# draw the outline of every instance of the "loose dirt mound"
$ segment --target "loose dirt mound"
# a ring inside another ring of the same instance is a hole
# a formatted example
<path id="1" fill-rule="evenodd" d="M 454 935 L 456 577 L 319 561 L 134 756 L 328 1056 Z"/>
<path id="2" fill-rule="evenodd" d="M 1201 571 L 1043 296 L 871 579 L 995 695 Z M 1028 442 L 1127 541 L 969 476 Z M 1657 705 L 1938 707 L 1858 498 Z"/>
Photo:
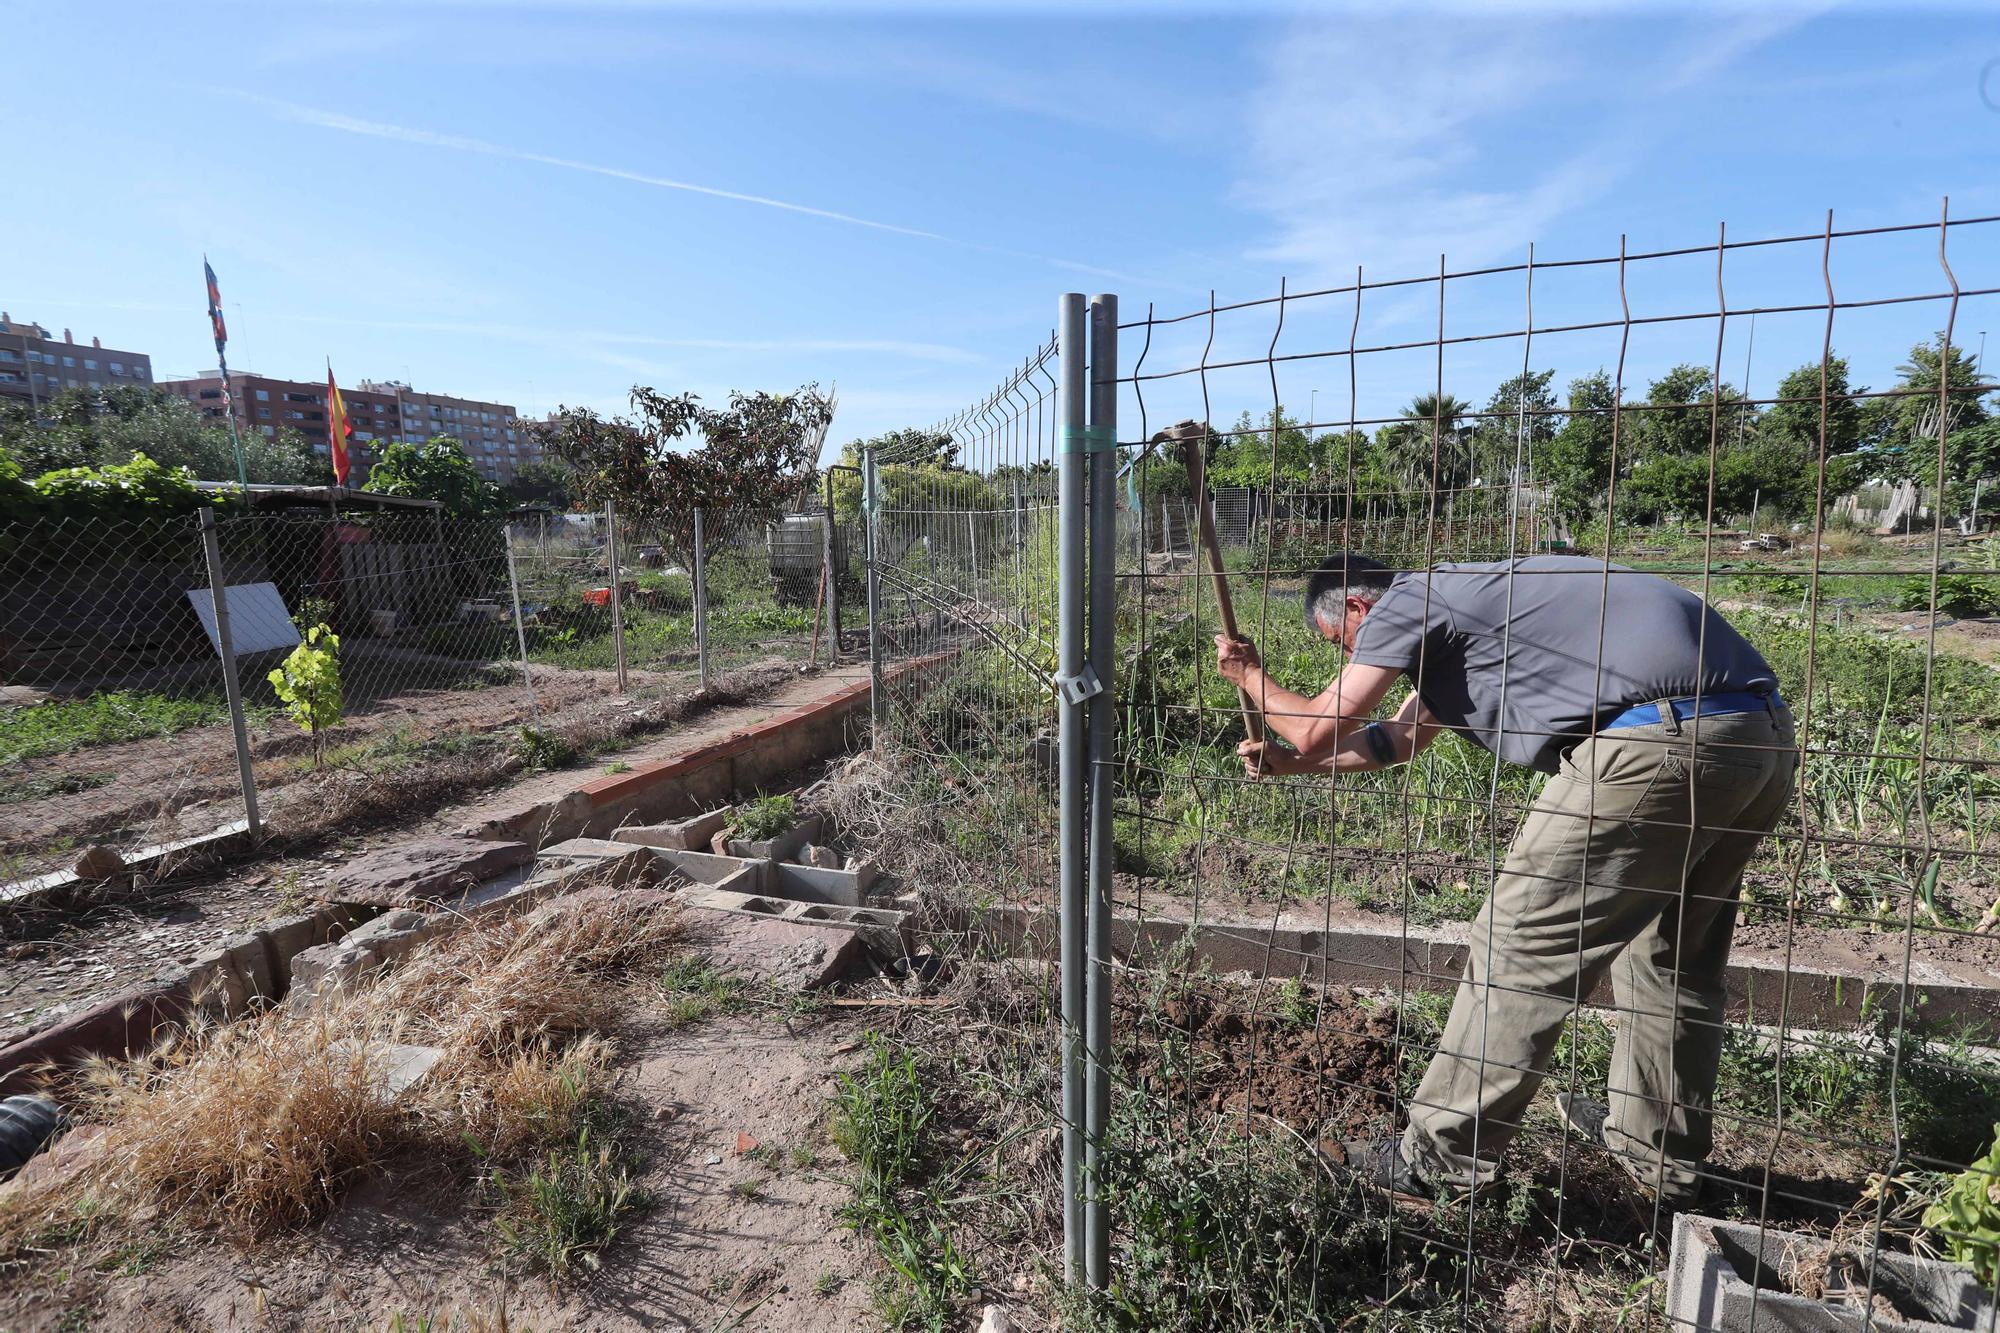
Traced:
<path id="1" fill-rule="evenodd" d="M 1124 1052 L 1126 1076 L 1163 1086 L 1174 1098 L 1188 1098 L 1213 1110 L 1245 1111 L 1273 1116 L 1308 1134 L 1357 1132 L 1372 1125 L 1391 1108 L 1395 1073 L 1396 1017 L 1391 1009 L 1366 1007 L 1351 992 L 1335 989 L 1289 997 L 1276 987 L 1233 986 L 1211 981 L 1192 981 L 1151 1009 L 1134 996 L 1120 996 L 1121 1017 L 1145 1036 Z"/>

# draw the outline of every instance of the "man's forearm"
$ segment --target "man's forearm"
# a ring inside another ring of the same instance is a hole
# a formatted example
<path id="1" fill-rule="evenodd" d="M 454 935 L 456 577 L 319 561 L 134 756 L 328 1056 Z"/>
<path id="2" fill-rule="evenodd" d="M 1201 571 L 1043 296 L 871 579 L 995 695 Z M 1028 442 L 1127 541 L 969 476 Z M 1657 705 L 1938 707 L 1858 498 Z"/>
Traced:
<path id="1" fill-rule="evenodd" d="M 1314 708 L 1314 701 L 1283 687 L 1260 665 L 1246 671 L 1243 687 L 1262 712 L 1269 729 L 1304 754 L 1310 754 L 1315 736 L 1328 719 Z M 1334 735 L 1336 740 L 1353 724 L 1346 719 L 1335 718 Z M 1319 748 L 1324 752 L 1326 740 L 1322 736 Z"/>

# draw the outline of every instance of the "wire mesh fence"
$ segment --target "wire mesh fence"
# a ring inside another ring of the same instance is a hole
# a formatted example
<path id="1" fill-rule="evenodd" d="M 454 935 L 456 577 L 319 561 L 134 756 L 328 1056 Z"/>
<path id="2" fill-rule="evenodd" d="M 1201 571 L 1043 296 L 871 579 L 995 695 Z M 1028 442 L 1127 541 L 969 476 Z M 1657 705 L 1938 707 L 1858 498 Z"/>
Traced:
<path id="1" fill-rule="evenodd" d="M 1086 370 L 1081 314 L 987 401 L 869 461 L 883 651 L 942 663 L 900 681 L 880 736 L 973 844 L 962 947 L 1058 960 L 1063 994 L 1047 1003 L 1066 1165 L 1068 1260 L 1112 1311 L 1154 1326 L 1745 1327 L 1819 1314 L 1988 1327 L 1995 1268 L 1989 1151 L 2000 1115 L 1994 826 L 2000 549 L 1979 510 L 2000 459 L 1993 389 L 1967 339 L 2000 304 L 2000 218 L 1972 218 L 1670 248 L 1377 278 L 1107 325 L 1101 300 Z M 1239 687 L 1218 668 L 1222 612 L 1201 537 L 1202 474 L 1239 632 L 1262 659 Z M 1368 1180 L 1426 1198 L 1393 1205 Z"/>

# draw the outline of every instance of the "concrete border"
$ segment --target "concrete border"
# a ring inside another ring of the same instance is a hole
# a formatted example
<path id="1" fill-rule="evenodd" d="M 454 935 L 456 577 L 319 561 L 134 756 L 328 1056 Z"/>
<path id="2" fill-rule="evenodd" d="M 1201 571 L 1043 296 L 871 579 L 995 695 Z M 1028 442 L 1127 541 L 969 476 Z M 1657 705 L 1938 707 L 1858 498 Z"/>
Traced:
<path id="1" fill-rule="evenodd" d="M 1366 988 L 1404 988 L 1441 993 L 1452 992 L 1464 970 L 1469 949 L 1462 939 L 1436 928 L 1293 928 L 1238 921 L 1192 921 L 1118 915 L 1111 920 L 1111 946 L 1115 957 L 1136 967 L 1155 963 L 1192 941 L 1192 960 L 1223 972 L 1239 971 Z M 1870 1027 L 1901 990 L 1900 977 L 1890 974 L 1852 976 L 1793 964 L 1788 973 L 1782 956 L 1737 949 L 1728 965 L 1730 1019 L 1832 1031 Z M 1912 980 L 1908 1024 L 1913 1033 L 1950 1033 L 1972 1025 L 2000 1031 L 2000 989 L 1924 976 Z M 1051 909 L 1001 905 L 976 914 L 963 927 L 976 943 L 990 943 L 997 951 L 1046 960 L 1057 958 L 1057 917 Z M 1608 980 L 1584 1000 L 1593 1007 L 1613 1007 Z"/>
<path id="2" fill-rule="evenodd" d="M 222 826 L 208 833 L 136 849 L 129 853 L 119 853 L 122 865 L 118 873 L 108 879 L 130 882 L 137 874 L 154 869 L 172 857 L 194 852 L 217 853 L 231 850 L 252 841 L 247 821 L 239 820 Z M 56 898 L 70 892 L 86 893 L 108 880 L 81 876 L 73 870 L 62 870 L 0 885 L 0 905 L 23 906 L 37 899 Z"/>

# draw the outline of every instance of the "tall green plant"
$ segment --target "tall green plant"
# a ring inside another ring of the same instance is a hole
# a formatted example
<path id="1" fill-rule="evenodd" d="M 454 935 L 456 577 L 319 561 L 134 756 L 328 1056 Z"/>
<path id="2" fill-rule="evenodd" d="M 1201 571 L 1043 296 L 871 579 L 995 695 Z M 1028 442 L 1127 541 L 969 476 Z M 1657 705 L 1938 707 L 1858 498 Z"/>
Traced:
<path id="1" fill-rule="evenodd" d="M 291 717 L 312 739 L 316 767 L 324 762 L 324 731 L 340 722 L 343 703 L 338 655 L 340 640 L 326 624 L 317 624 L 308 629 L 303 640 L 267 678 L 276 694 Z"/>

